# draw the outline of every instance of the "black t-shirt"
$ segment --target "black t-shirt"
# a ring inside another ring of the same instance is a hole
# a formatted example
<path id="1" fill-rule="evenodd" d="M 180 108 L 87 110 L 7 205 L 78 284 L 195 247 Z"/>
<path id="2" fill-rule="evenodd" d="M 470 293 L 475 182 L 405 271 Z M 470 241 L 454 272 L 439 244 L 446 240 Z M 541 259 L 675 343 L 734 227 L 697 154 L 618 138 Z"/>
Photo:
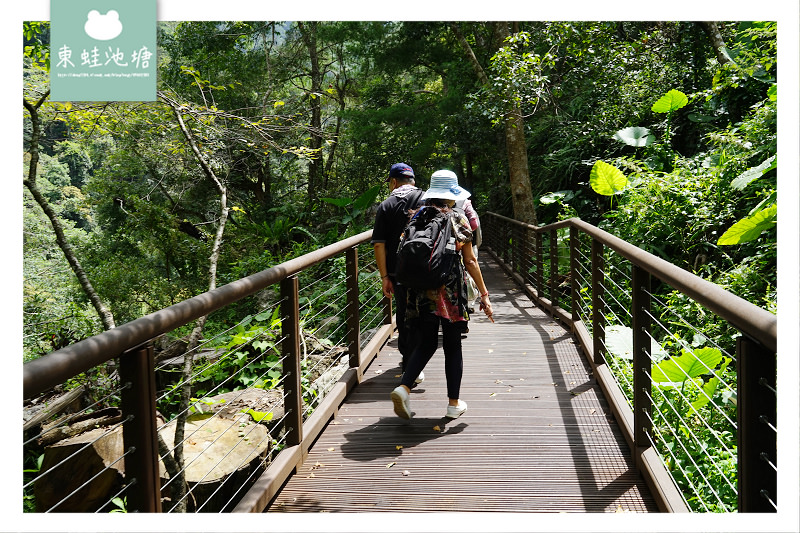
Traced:
<path id="1" fill-rule="evenodd" d="M 393 277 L 395 273 L 396 257 L 397 250 L 402 232 L 409 220 L 409 212 L 424 204 L 421 200 L 423 191 L 413 185 L 404 185 L 395 189 L 388 198 L 381 203 L 378 208 L 371 243 L 385 243 L 387 274 Z"/>

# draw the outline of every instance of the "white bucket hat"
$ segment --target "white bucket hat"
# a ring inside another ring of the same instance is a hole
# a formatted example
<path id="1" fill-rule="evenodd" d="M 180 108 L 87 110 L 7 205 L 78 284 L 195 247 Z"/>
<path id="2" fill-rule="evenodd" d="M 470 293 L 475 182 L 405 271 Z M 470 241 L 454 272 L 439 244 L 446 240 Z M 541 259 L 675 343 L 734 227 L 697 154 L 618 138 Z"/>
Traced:
<path id="1" fill-rule="evenodd" d="M 432 174 L 429 188 L 422 197 L 422 200 L 433 198 L 458 201 L 463 200 L 471 196 L 470 192 L 460 187 L 455 173 L 449 170 L 438 170 Z"/>

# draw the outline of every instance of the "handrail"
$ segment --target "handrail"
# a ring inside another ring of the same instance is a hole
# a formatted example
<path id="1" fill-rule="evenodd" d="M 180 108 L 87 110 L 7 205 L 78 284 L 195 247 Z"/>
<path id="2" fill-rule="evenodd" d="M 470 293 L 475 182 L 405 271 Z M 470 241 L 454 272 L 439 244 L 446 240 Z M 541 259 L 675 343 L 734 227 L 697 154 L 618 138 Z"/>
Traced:
<path id="1" fill-rule="evenodd" d="M 371 239 L 372 229 L 324 247 L 299 257 L 201 294 L 43 356 L 23 365 L 23 399 L 29 399 L 73 377 L 163 334 L 187 324 L 196 319 L 253 294 L 302 270 Z"/>
<path id="2" fill-rule="evenodd" d="M 654 448 L 659 436 L 655 436 L 652 393 L 659 386 L 653 383 L 651 276 L 684 294 L 736 328 L 741 334 L 736 340 L 735 375 L 736 409 L 735 440 L 739 512 L 773 512 L 777 510 L 777 407 L 776 388 L 777 360 L 777 316 L 705 280 L 577 218 L 573 218 L 538 227 L 489 212 L 483 215 L 487 249 L 535 302 L 571 328 L 587 357 L 632 450 L 635 458 L 662 510 L 677 512 L 688 511 L 688 503 Z M 631 350 L 625 386 L 630 390 L 626 396 L 604 355 L 608 351 L 605 342 L 604 251 L 606 247 L 631 264 L 630 289 Z M 558 293 L 564 279 L 559 271 L 559 229 L 569 230 L 569 285 L 571 313 L 561 307 Z M 580 273 L 581 232 L 591 238 L 590 280 Z M 544 282 L 542 233 L 550 237 L 549 281 Z M 591 304 L 582 318 L 579 301 L 588 296 L 584 291 L 591 291 Z M 549 290 L 549 300 L 543 296 Z"/>
<path id="3" fill-rule="evenodd" d="M 492 215 L 505 222 L 538 232 L 545 232 L 570 227 L 579 229 L 601 243 L 609 247 L 634 264 L 648 271 L 659 279 L 690 297 L 733 325 L 743 333 L 754 339 L 772 351 L 777 351 L 777 316 L 725 290 L 720 287 L 627 242 L 578 218 L 572 218 L 544 226 L 535 226 L 492 213 Z"/>
<path id="4" fill-rule="evenodd" d="M 304 461 L 306 452 L 352 388 L 362 380 L 364 371 L 390 337 L 394 329 L 391 301 L 378 291 L 366 297 L 379 297 L 383 308 L 383 325 L 371 331 L 368 341 L 362 346 L 358 247 L 371 239 L 373 233 L 369 230 L 197 296 L 46 355 L 23 365 L 24 398 L 30 398 L 112 359 L 119 358 L 120 408 L 123 418 L 122 435 L 128 469 L 125 473 L 127 509 L 140 512 L 162 512 L 163 472 L 159 462 L 167 457 L 160 447 L 170 445 L 159 441 L 156 374 L 153 341 L 159 336 L 273 285 L 280 285 L 280 348 L 283 415 L 273 430 L 283 433 L 284 445 L 271 464 L 240 501 L 235 511 L 263 509 L 263 495 L 280 486 L 293 469 Z M 337 255 L 345 255 L 346 263 L 345 283 L 347 326 L 346 337 L 349 367 L 324 395 L 311 416 L 305 418 L 302 360 L 300 348 L 299 291 L 298 273 Z M 44 469 L 29 485 L 40 480 L 66 461 Z M 78 489 L 60 501 L 59 505 L 77 494 Z"/>

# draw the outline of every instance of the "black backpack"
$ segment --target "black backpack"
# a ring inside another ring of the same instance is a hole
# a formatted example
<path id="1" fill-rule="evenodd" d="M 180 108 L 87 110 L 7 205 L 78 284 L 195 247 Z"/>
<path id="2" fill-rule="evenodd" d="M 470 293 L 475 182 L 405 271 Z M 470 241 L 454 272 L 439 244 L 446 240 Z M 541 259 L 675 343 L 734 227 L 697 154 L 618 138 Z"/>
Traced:
<path id="1" fill-rule="evenodd" d="M 401 237 L 397 252 L 396 277 L 398 283 L 414 289 L 434 289 L 443 285 L 448 275 L 455 267 L 459 259 L 456 249 L 455 237 L 450 220 L 451 212 L 442 212 L 434 206 L 423 206 L 407 224 Z"/>

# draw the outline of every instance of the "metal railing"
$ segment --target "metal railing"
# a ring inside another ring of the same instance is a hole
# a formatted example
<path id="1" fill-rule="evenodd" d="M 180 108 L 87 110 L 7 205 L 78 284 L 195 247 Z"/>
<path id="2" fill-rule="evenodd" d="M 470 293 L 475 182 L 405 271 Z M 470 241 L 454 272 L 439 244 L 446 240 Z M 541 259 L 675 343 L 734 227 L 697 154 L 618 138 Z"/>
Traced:
<path id="1" fill-rule="evenodd" d="M 588 359 L 641 470 L 663 511 L 775 512 L 777 508 L 777 403 L 776 382 L 777 318 L 773 314 L 575 217 L 539 228 L 492 213 L 482 215 L 486 247 L 535 301 L 573 330 Z"/>
<path id="2" fill-rule="evenodd" d="M 26 363 L 23 368 L 24 400 L 36 399 L 54 388 L 73 388 L 84 401 L 82 408 L 53 422 L 42 419 L 27 425 L 23 447 L 39 449 L 57 442 L 26 475 L 23 490 L 32 512 L 105 511 L 168 512 L 183 502 L 186 511 L 259 511 L 265 506 L 264 495 L 275 491 L 305 456 L 305 452 L 393 331 L 391 301 L 383 297 L 375 263 L 359 266 L 359 250 L 370 248 L 371 230 L 197 296 Z M 250 303 L 260 313 L 235 319 L 229 328 L 206 339 L 198 347 L 159 358 L 155 348 L 160 338 L 216 311 L 233 315 L 232 308 L 252 297 L 259 301 Z M 191 386 L 192 398 L 187 407 L 177 400 L 184 386 Z M 192 360 L 192 374 L 187 380 L 182 372 L 188 358 Z M 98 429 L 78 432 L 82 419 Z M 180 491 L 178 479 L 184 479 L 186 489 Z"/>

